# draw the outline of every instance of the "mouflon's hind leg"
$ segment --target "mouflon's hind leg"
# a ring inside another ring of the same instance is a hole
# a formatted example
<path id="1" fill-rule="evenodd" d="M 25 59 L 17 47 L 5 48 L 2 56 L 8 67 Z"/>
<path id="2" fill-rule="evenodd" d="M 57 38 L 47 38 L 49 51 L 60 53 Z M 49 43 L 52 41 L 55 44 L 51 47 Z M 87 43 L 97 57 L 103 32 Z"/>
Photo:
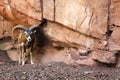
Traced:
<path id="1" fill-rule="evenodd" d="M 32 52 L 30 52 L 30 63 L 33 64 L 34 64 L 33 59 Z"/>
<path id="2" fill-rule="evenodd" d="M 30 63 L 33 64 L 34 64 L 33 59 L 33 54 L 32 56 L 33 52 L 33 47 L 31 47 L 30 54 Z"/>

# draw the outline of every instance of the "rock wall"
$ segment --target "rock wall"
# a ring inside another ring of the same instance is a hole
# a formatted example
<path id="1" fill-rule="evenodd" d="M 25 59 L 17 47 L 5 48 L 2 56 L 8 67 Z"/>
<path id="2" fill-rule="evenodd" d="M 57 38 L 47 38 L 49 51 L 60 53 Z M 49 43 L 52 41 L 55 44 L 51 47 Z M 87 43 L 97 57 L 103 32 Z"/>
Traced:
<path id="1" fill-rule="evenodd" d="M 118 66 L 119 66 L 119 52 L 120 48 L 119 37 L 120 34 L 119 29 L 119 5 L 120 1 L 118 0 L 1 0 L 0 3 L 0 27 L 1 25 L 0 34 L 0 38 L 8 36 L 10 36 L 10 32 L 13 27 L 14 26 L 18 24 L 22 24 L 28 27 L 31 25 L 35 24 L 39 24 L 42 18 L 42 17 L 47 19 L 48 20 L 48 24 L 46 28 L 44 30 L 46 34 L 52 45 L 51 46 L 55 48 L 58 47 L 64 47 L 65 49 L 65 53 L 63 49 L 62 56 L 64 53 L 64 57 L 69 52 L 70 57 L 67 58 L 72 60 L 70 62 L 68 61 L 69 63 L 93 65 L 97 62 L 99 63 L 114 64 Z M 57 53 L 60 51 L 56 51 L 53 53 Z M 45 50 L 49 53 L 48 49 Z M 62 57 L 62 61 L 64 62 L 64 60 Z"/>

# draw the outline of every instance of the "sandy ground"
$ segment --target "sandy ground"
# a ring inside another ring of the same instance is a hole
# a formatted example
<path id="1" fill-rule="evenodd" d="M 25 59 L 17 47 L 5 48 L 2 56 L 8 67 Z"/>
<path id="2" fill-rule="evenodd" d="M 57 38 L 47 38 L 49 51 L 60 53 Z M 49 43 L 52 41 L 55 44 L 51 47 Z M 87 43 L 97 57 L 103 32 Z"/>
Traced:
<path id="1" fill-rule="evenodd" d="M 83 66 L 85 65 L 77 66 L 73 66 L 65 64 L 61 62 L 58 63 L 58 62 L 51 63 L 42 65 L 40 64 L 36 64 L 30 65 L 32 64 L 27 64 L 23 66 L 21 65 L 17 65 L 17 63 L 15 62 L 11 62 L 7 63 L 5 62 L 1 62 L 0 65 L 0 80 L 120 80 L 120 69 L 118 68 L 99 67 L 93 66 Z"/>

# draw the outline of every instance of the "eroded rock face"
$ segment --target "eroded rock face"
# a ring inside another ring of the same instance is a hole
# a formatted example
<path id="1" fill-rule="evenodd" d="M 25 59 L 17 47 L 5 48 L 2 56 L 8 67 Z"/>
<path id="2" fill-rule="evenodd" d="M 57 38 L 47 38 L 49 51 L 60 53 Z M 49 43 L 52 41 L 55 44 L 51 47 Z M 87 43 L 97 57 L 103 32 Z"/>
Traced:
<path id="1" fill-rule="evenodd" d="M 104 0 L 97 2 L 99 1 L 94 0 L 90 1 L 86 0 L 73 0 L 65 1 L 57 0 L 56 3 L 56 8 L 55 6 L 56 11 L 55 16 L 55 21 L 60 23 L 74 30 L 87 35 L 91 35 L 91 36 L 99 38 L 103 38 L 104 35 L 106 31 L 107 27 L 106 24 L 107 26 L 107 1 L 102 1 Z M 91 4 L 95 3 L 94 4 L 94 5 Z M 101 7 L 102 6 L 104 7 Z M 102 15 L 103 14 L 105 15 Z M 99 23 L 100 22 L 102 23 Z"/>
<path id="2" fill-rule="evenodd" d="M 120 15 L 120 10 L 119 5 L 120 7 L 120 1 L 118 0 L 110 0 L 111 2 L 110 6 L 111 4 L 110 9 L 110 25 L 114 24 L 115 25 L 119 26 L 120 24 L 120 20 L 119 22 L 120 17 L 119 13 Z"/>
<path id="3" fill-rule="evenodd" d="M 82 64 L 86 63 L 90 65 L 96 65 L 95 61 L 93 60 L 97 60 L 104 63 L 118 63 L 114 60 L 116 60 L 116 56 L 115 55 L 114 50 L 119 50 L 120 48 L 119 38 L 120 34 L 119 25 L 119 6 L 118 8 L 120 1 L 118 0 L 67 0 L 42 0 L 44 1 L 36 0 L 1 0 L 0 3 L 0 16 L 0 27 L 1 25 L 0 34 L 0 38 L 6 37 L 11 35 L 11 30 L 15 25 L 22 24 L 26 26 L 27 27 L 31 26 L 29 25 L 39 24 L 42 18 L 43 17 L 47 19 L 48 21 L 48 25 L 44 29 L 46 35 L 50 41 L 52 45 L 53 49 L 49 48 L 49 49 L 53 50 L 53 53 L 58 53 L 53 56 L 52 57 L 52 51 L 50 52 L 47 48 L 46 50 L 46 54 L 42 58 L 37 56 L 39 52 L 35 52 L 34 59 L 38 63 L 41 59 L 43 63 L 47 61 L 48 60 L 44 59 L 49 57 L 51 61 L 48 62 L 55 61 L 62 61 L 66 63 L 72 63 Z M 89 49 L 90 51 L 89 55 L 83 56 L 78 55 L 80 54 L 76 54 L 73 56 L 78 56 L 77 60 L 73 58 L 70 53 L 67 57 L 65 55 L 67 50 L 60 51 L 58 51 L 53 48 L 61 46 L 59 47 L 70 48 L 74 48 L 76 49 L 75 53 L 79 52 L 79 50 L 83 51 Z M 9 50 L 7 51 L 13 60 L 17 60 L 14 55 L 11 55 L 11 53 L 17 53 L 13 50 L 12 52 L 11 48 L 14 46 L 10 46 L 3 49 L 5 50 Z M 60 55 L 58 54 L 62 53 L 62 55 L 60 54 L 61 58 L 60 56 L 59 60 L 56 57 Z M 3 43 L 0 45 L 6 46 L 7 43 Z M 64 58 L 67 58 L 67 61 L 64 60 Z M 85 60 L 80 60 L 83 59 Z"/>
<path id="4" fill-rule="evenodd" d="M 120 5 L 120 1 L 118 0 L 111 0 L 110 13 L 110 25 L 109 23 L 110 26 L 109 27 L 112 32 L 109 40 L 109 46 L 110 50 L 120 50 L 120 19 L 119 21 L 120 15 L 119 16 L 120 12 L 120 8 L 116 6 L 119 6 Z"/>
<path id="5" fill-rule="evenodd" d="M 72 0 L 66 1 L 56 0 L 54 3 L 54 0 L 49 1 L 49 3 L 45 0 L 43 6 L 44 6 L 43 9 L 45 18 L 48 18 L 49 19 L 57 22 L 64 25 L 69 28 L 84 34 L 93 36 L 94 37 L 101 38 L 99 39 L 103 38 L 105 33 L 106 33 L 107 27 L 107 15 L 108 11 L 107 8 L 108 2 L 106 1 L 102 1 L 104 0 L 97 2 L 99 1 L 93 0 L 94 1 L 80 0 Z M 49 13 L 49 10 L 51 10 L 51 13 Z M 51 3 L 51 7 L 49 6 Z M 95 3 L 94 4 L 94 5 L 91 4 Z M 50 16 L 47 15 L 51 14 L 50 15 Z M 47 5 L 48 3 L 48 7 Z"/>
<path id="6" fill-rule="evenodd" d="M 94 38 L 92 38 L 88 36 L 86 36 L 82 34 L 75 31 L 74 31 L 62 26 L 62 25 L 51 22 L 48 22 L 48 25 L 45 29 L 46 33 L 50 39 L 51 40 L 55 41 L 56 42 L 60 42 L 65 43 L 69 45 L 72 45 L 74 47 L 78 47 L 82 46 L 85 47 L 83 46 L 88 47 L 92 47 L 94 43 Z"/>
<path id="7" fill-rule="evenodd" d="M 0 16 L 0 39 L 6 36 L 7 38 L 7 36 L 11 36 L 11 31 L 13 27 L 13 24 L 10 22 L 5 20 L 5 18 L 4 20 L 2 16 Z"/>

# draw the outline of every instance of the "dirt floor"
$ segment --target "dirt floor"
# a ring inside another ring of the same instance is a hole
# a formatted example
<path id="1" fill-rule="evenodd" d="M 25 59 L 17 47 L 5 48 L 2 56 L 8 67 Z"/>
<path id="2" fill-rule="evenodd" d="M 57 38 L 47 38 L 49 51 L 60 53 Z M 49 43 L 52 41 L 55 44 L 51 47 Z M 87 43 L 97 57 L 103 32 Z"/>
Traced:
<path id="1" fill-rule="evenodd" d="M 36 64 L 30 65 L 32 64 L 27 64 L 23 66 L 21 65 L 17 65 L 17 63 L 15 62 L 1 62 L 0 65 L 0 80 L 120 80 L 120 69 L 118 68 L 99 67 L 93 66 L 95 67 L 91 66 L 83 66 L 85 65 L 77 66 L 72 66 L 65 64 L 61 62 L 58 63 L 58 62 L 51 63 L 42 65 L 40 64 Z"/>

